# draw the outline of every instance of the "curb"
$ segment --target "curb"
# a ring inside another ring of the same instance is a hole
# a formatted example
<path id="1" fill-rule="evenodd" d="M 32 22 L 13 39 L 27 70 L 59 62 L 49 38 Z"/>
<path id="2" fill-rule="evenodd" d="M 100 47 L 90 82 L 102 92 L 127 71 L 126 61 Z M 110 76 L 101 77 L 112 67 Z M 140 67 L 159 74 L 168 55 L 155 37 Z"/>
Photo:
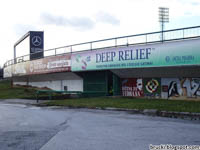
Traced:
<path id="1" fill-rule="evenodd" d="M 142 110 L 138 109 L 130 109 L 116 108 L 108 107 L 104 108 L 98 107 L 89 108 L 83 107 L 73 107 L 57 106 L 48 106 L 48 108 L 57 109 L 88 109 L 106 110 L 109 111 L 122 111 L 127 112 L 131 114 L 142 114 L 150 116 L 169 117 L 167 118 L 176 118 L 188 120 L 193 120 L 200 121 L 200 113 L 181 112 L 165 111 L 160 111 L 156 109 L 146 109 Z"/>
<path id="2" fill-rule="evenodd" d="M 103 110 L 119 111 L 126 111 L 132 113 L 136 113 L 152 116 L 158 116 L 163 117 L 176 118 L 190 120 L 199 120 L 200 122 L 200 113 L 195 113 L 185 112 L 181 112 L 165 111 L 161 111 L 154 109 L 146 109 L 142 110 L 136 109 L 128 109 L 112 108 L 106 108 Z"/>
<path id="3" fill-rule="evenodd" d="M 168 111 L 170 112 L 164 111 L 158 111 L 157 114 L 159 116 L 164 117 L 177 118 L 191 120 L 200 120 L 200 113 L 196 113 L 182 112 L 176 112 Z"/>

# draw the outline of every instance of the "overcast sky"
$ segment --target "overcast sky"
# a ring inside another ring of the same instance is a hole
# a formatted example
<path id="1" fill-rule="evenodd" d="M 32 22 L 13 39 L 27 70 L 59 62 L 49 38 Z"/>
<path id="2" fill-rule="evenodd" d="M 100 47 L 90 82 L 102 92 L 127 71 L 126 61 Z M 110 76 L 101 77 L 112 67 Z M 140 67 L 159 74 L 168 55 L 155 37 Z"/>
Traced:
<path id="1" fill-rule="evenodd" d="M 0 63 L 1 67 L 7 60 L 13 59 L 13 45 L 19 38 L 29 31 L 39 30 L 44 31 L 44 48 L 47 49 L 83 42 L 119 36 L 158 31 L 160 28 L 158 21 L 158 7 L 169 7 L 170 21 L 166 26 L 166 29 L 171 29 L 194 26 L 200 25 L 200 0 L 5 0 L 1 1 L 0 10 L 0 45 L 1 43 Z"/>

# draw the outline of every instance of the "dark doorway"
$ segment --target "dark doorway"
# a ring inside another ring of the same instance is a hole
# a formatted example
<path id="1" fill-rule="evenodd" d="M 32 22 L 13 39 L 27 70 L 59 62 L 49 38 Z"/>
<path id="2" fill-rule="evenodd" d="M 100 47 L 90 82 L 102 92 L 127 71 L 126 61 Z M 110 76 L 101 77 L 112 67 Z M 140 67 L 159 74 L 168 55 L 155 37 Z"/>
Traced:
<path id="1" fill-rule="evenodd" d="M 113 95 L 113 73 L 109 71 L 106 73 L 108 73 L 107 78 L 108 76 L 107 80 L 108 78 L 108 95 L 111 96 Z"/>

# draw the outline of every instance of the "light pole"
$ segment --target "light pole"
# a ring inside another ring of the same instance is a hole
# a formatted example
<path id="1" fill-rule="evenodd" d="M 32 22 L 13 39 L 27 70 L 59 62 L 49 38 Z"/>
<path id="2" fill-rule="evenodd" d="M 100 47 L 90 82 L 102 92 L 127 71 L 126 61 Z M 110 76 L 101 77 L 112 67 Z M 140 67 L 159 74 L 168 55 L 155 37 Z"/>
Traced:
<path id="1" fill-rule="evenodd" d="M 161 30 L 161 40 L 163 43 L 164 39 L 164 26 L 165 28 L 164 24 L 169 22 L 169 8 L 163 7 L 159 7 L 159 19 Z"/>

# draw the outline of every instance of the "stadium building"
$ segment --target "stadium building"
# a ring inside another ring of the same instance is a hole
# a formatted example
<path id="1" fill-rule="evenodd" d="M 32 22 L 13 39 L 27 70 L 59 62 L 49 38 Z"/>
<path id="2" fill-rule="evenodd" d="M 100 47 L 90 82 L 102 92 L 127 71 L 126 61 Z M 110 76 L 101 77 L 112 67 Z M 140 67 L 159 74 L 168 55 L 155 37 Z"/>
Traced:
<path id="1" fill-rule="evenodd" d="M 15 48 L 15 58 L 5 63 L 4 68 L 4 78 L 12 80 L 15 85 L 24 85 L 49 88 L 53 90 L 64 91 L 79 91 L 85 93 L 89 96 L 97 96 L 118 95 L 132 97 L 150 97 L 168 99 L 200 99 L 200 26 L 195 27 L 183 28 L 171 30 L 167 30 L 163 32 L 156 32 L 120 37 L 65 46 L 49 50 L 43 50 L 43 33 L 35 32 L 31 31 L 21 38 L 15 45 L 15 47 L 26 38 L 28 38 L 30 42 L 30 54 L 23 56 L 16 57 L 17 52 Z"/>

